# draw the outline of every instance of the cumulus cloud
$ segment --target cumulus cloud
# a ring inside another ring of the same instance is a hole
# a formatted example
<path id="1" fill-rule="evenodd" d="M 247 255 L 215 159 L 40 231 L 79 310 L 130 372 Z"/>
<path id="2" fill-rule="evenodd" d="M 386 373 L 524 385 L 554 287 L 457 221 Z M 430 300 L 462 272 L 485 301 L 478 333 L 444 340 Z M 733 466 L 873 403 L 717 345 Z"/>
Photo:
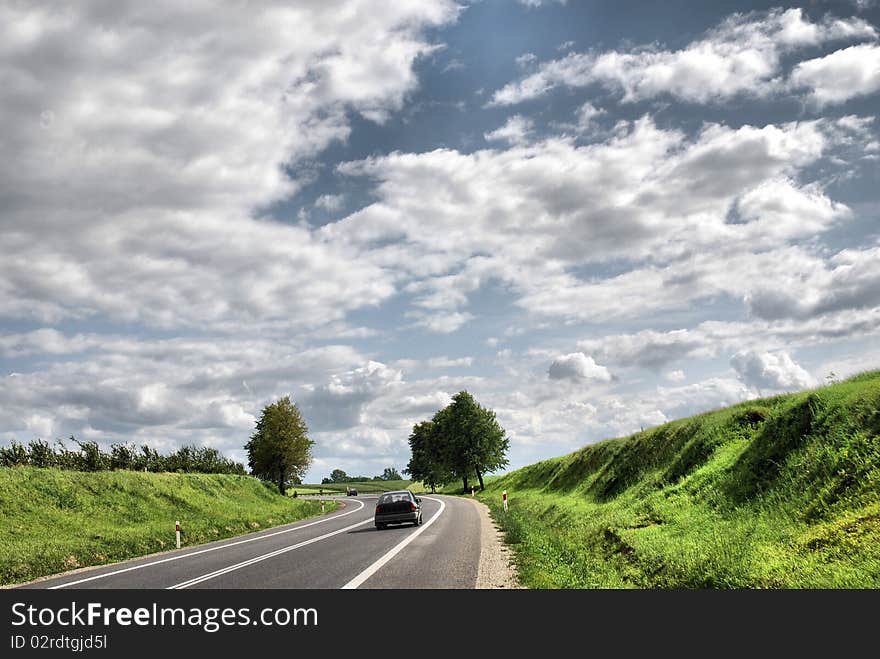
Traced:
<path id="1" fill-rule="evenodd" d="M 635 333 L 609 334 L 602 337 L 582 340 L 577 343 L 577 348 L 582 352 L 593 355 L 603 363 L 613 364 L 618 369 L 637 367 L 659 372 L 664 368 L 679 361 L 703 361 L 713 359 L 730 351 L 739 351 L 742 345 L 760 342 L 778 351 L 794 343 L 802 346 L 818 345 L 846 337 L 870 336 L 880 333 L 880 308 L 875 307 L 870 309 L 848 310 L 808 318 L 782 319 L 770 321 L 755 319 L 745 322 L 704 321 L 693 327 L 665 331 L 643 330 Z M 666 374 L 667 379 L 674 379 L 683 373 L 680 369 Z"/>
<path id="2" fill-rule="evenodd" d="M 578 108 L 576 115 L 577 127 L 579 131 L 583 133 L 592 130 L 594 126 L 596 118 L 606 113 L 604 109 L 598 108 L 588 101 Z"/>
<path id="3" fill-rule="evenodd" d="M 680 382 L 686 379 L 685 373 L 679 369 L 671 371 L 666 374 L 666 379 L 672 382 Z"/>
<path id="4" fill-rule="evenodd" d="M 653 401 L 662 409 L 669 418 L 680 418 L 710 410 L 728 406 L 754 397 L 753 391 L 743 383 L 733 378 L 719 377 L 713 377 L 692 384 L 677 386 L 658 386 L 654 395 L 643 395 L 644 402 Z"/>
<path id="5" fill-rule="evenodd" d="M 843 39 L 850 40 L 876 38 L 877 30 L 860 18 L 838 19 L 827 17 L 819 22 L 812 22 L 799 7 L 787 10 L 775 9 L 764 13 L 734 14 L 700 39 L 679 50 L 664 50 L 657 47 L 642 47 L 626 51 L 610 51 L 599 53 L 572 53 L 563 58 L 543 63 L 537 71 L 496 91 L 491 100 L 492 105 L 511 105 L 541 96 L 558 87 L 582 87 L 596 83 L 622 94 L 624 102 L 632 102 L 669 94 L 682 100 L 701 103 L 723 100 L 737 94 L 763 94 L 779 88 L 778 77 L 782 55 L 797 49 Z"/>
<path id="6" fill-rule="evenodd" d="M 790 84 L 796 88 L 807 88 L 811 99 L 819 105 L 840 104 L 852 98 L 876 93 L 880 88 L 880 46 L 874 43 L 869 43 L 849 47 L 819 58 L 809 60 L 796 65 L 790 77 Z"/>
<path id="7" fill-rule="evenodd" d="M 454 20 L 460 9 L 448 0 L 431 0 L 375 12 L 370 2 L 299 4 L 234 2 L 219 11 L 209 6 L 144 6 L 141 2 L 83 3 L 58 11 L 36 5 L 6 4 L 0 9 L 0 76 L 3 80 L 0 191 L 4 204 L 0 233 L 0 314 L 46 322 L 99 316 L 166 327 L 289 319 L 292 324 L 318 324 L 341 317 L 347 309 L 379 301 L 393 293 L 393 283 L 379 270 L 362 264 L 297 227 L 253 218 L 254 212 L 295 193 L 300 182 L 284 170 L 349 135 L 348 111 L 379 122 L 398 109 L 416 84 L 413 62 L 436 47 L 424 37 L 425 29 Z"/>
<path id="8" fill-rule="evenodd" d="M 779 271 L 772 285 L 768 282 L 756 282 L 745 298 L 751 313 L 758 317 L 770 320 L 787 318 L 804 319 L 846 310 L 872 309 L 880 305 L 880 247 L 870 247 L 863 249 L 844 249 L 827 260 L 812 258 L 804 258 L 789 263 L 787 268 Z"/>
<path id="9" fill-rule="evenodd" d="M 303 413 L 311 427 L 317 431 L 337 430 L 351 428 L 362 423 L 365 406 L 402 382 L 402 373 L 380 362 L 370 361 L 362 367 L 333 376 L 328 383 L 317 386 L 306 386 L 307 393 L 303 400 Z"/>
<path id="10" fill-rule="evenodd" d="M 800 390 L 816 385 L 815 379 L 791 358 L 787 352 L 772 353 L 749 349 L 739 352 L 732 356 L 730 362 L 742 382 L 749 386 L 760 390 L 764 389 L 775 390 Z"/>
<path id="11" fill-rule="evenodd" d="M 521 4 L 530 8 L 536 8 L 549 5 L 555 2 L 556 3 L 564 5 L 567 3 L 567 0 L 516 0 Z"/>
<path id="12" fill-rule="evenodd" d="M 682 308 L 702 297 L 724 294 L 741 299 L 779 269 L 779 259 L 816 258 L 796 246 L 849 217 L 850 210 L 813 184 L 799 182 L 797 175 L 854 134 L 850 118 L 734 128 L 710 123 L 692 138 L 672 129 L 663 130 L 646 116 L 604 141 L 579 147 L 572 139 L 556 138 L 502 150 L 484 150 L 466 154 L 445 148 L 419 154 L 394 153 L 340 165 L 339 173 L 377 180 L 376 202 L 319 230 L 324 240 L 359 251 L 361 261 L 392 269 L 407 282 L 402 288 L 415 295 L 412 315 L 420 326 L 439 332 L 456 330 L 472 317 L 462 310 L 473 293 L 489 283 L 509 288 L 517 305 L 539 315 L 598 319 L 641 314 L 653 309 Z M 579 267 L 615 259 L 640 262 L 640 266 L 615 276 L 585 279 L 573 272 Z M 731 268 L 744 271 L 745 277 L 731 277 Z"/>
<path id="13" fill-rule="evenodd" d="M 595 380 L 608 383 L 612 378 L 608 369 L 596 363 L 593 358 L 582 353 L 571 353 L 557 358 L 551 363 L 547 373 L 551 380 Z"/>
<path id="14" fill-rule="evenodd" d="M 504 125 L 490 132 L 484 134 L 484 138 L 488 141 L 503 141 L 513 145 L 519 145 L 527 143 L 530 135 L 534 129 L 534 121 L 521 115 L 514 115 L 508 119 Z"/>
<path id="15" fill-rule="evenodd" d="M 332 212 L 340 210 L 345 204 L 345 195 L 336 195 L 324 194 L 319 196 L 315 202 L 315 207 L 324 209 Z"/>
<path id="16" fill-rule="evenodd" d="M 473 363 L 473 358 L 471 357 L 454 358 L 444 357 L 435 357 L 427 360 L 427 366 L 430 368 L 445 369 L 449 368 L 470 367 Z"/>
<path id="17" fill-rule="evenodd" d="M 643 368 L 658 370 L 671 363 L 684 358 L 703 357 L 711 355 L 713 340 L 705 331 L 681 329 L 665 332 L 659 332 L 652 330 L 644 330 L 635 334 L 609 335 L 601 339 L 585 340 L 578 343 L 580 350 L 598 352 L 603 358 L 619 364 L 636 365 Z"/>
<path id="18" fill-rule="evenodd" d="M 474 318 L 473 314 L 466 312 L 448 312 L 431 314 L 419 312 L 408 312 L 408 316 L 417 319 L 413 326 L 422 328 L 434 333 L 443 334 L 449 334 L 457 331 Z"/>

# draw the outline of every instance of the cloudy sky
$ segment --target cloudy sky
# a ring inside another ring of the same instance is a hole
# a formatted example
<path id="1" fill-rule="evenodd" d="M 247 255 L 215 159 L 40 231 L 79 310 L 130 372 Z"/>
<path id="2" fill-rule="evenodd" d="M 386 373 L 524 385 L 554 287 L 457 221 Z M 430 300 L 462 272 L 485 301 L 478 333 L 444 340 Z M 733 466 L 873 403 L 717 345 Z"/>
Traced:
<path id="1" fill-rule="evenodd" d="M 238 460 L 263 405 L 287 393 L 300 405 L 317 446 L 307 481 L 318 481 L 335 468 L 367 476 L 407 465 L 409 430 L 466 388 L 495 412 L 511 439 L 511 468 L 568 452 L 580 446 L 755 396 L 806 388 L 880 364 L 880 3 L 870 0 L 798 3 L 513 0 L 377 2 L 373 0 L 174 2 L 0 2 L 0 443 L 60 438 L 147 443 L 164 452 L 185 443 L 212 445 Z"/>

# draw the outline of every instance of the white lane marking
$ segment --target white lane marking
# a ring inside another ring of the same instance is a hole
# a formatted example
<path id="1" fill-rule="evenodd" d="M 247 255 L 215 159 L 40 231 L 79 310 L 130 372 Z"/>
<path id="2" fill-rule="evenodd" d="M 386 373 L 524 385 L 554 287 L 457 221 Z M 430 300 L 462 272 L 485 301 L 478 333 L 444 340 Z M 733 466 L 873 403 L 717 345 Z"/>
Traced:
<path id="1" fill-rule="evenodd" d="M 182 589 L 217 577 L 248 566 L 283 554 L 339 534 L 369 523 L 373 523 L 373 519 L 371 518 L 366 520 L 302 542 L 267 553 L 215 571 L 168 587 L 167 589 Z"/>
<path id="2" fill-rule="evenodd" d="M 48 589 L 59 589 L 92 581 L 177 560 L 256 541 L 306 528 L 352 514 L 362 509 L 365 505 L 361 500 L 354 500 L 361 505 L 357 509 L 323 518 L 316 521 L 291 528 L 233 542 L 192 552 L 182 554 L 101 574 L 49 587 Z"/>
<path id="3" fill-rule="evenodd" d="M 441 500 L 430 497 L 423 497 L 423 498 L 439 502 L 441 507 L 433 516 L 416 531 L 390 550 L 374 563 L 341 588 L 344 589 L 356 589 L 386 564 L 405 547 L 428 528 L 432 524 L 436 521 L 443 512 L 445 508 L 445 503 Z"/>

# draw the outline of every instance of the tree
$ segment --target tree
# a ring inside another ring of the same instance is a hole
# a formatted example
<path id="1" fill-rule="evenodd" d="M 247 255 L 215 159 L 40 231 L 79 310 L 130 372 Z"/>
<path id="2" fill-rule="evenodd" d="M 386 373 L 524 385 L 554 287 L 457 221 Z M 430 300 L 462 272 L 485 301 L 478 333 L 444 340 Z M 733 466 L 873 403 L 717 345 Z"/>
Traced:
<path id="1" fill-rule="evenodd" d="M 445 454 L 445 463 L 455 476 L 462 479 L 465 493 L 468 489 L 468 480 L 471 475 L 475 475 L 479 481 L 480 489 L 484 489 L 483 475 L 507 465 L 508 461 L 505 456 L 509 443 L 505 431 L 498 423 L 494 412 L 479 405 L 470 393 L 462 391 L 453 396 L 452 403 L 436 414 L 433 420 Z"/>
<path id="2" fill-rule="evenodd" d="M 348 481 L 350 479 L 347 475 L 343 470 L 339 469 L 335 469 L 330 473 L 329 483 L 340 483 Z"/>
<path id="3" fill-rule="evenodd" d="M 381 480 L 387 481 L 402 480 L 400 473 L 394 467 L 388 467 L 390 468 L 385 468 L 381 477 Z"/>
<path id="4" fill-rule="evenodd" d="M 413 480 L 420 481 L 430 486 L 432 493 L 435 492 L 435 487 L 443 485 L 451 480 L 452 476 L 446 462 L 446 458 L 441 441 L 433 421 L 424 421 L 415 425 L 408 440 L 412 456 L 404 472 L 410 476 Z"/>
<path id="5" fill-rule="evenodd" d="M 280 494 L 284 495 L 288 480 L 299 483 L 312 460 L 311 449 L 315 442 L 307 437 L 308 428 L 296 404 L 291 401 L 288 395 L 266 406 L 256 424 L 256 430 L 245 447 L 248 453 L 248 464 L 252 474 L 263 480 L 278 484 Z"/>

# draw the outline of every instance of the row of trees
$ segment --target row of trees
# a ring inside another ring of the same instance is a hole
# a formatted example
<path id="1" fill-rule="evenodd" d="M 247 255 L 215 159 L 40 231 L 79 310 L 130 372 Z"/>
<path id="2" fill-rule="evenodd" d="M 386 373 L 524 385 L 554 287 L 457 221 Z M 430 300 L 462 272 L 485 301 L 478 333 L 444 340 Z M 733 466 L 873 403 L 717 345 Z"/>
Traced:
<path id="1" fill-rule="evenodd" d="M 509 464 L 505 454 L 510 446 L 505 430 L 500 426 L 493 411 L 478 404 L 471 394 L 466 391 L 461 391 L 455 395 L 449 405 L 435 413 L 431 420 L 423 421 L 415 425 L 409 439 L 412 456 L 405 471 L 415 480 L 420 480 L 430 486 L 433 492 L 436 488 L 457 479 L 462 479 L 463 489 L 467 493 L 470 477 L 477 477 L 481 491 L 484 487 L 483 476 Z"/>
<path id="2" fill-rule="evenodd" d="M 334 469 L 329 476 L 322 479 L 322 484 L 344 483 L 355 482 L 378 481 L 392 481 L 403 480 L 401 475 L 394 467 L 384 468 L 383 474 L 371 477 L 365 476 L 350 476 L 340 469 Z"/>
<path id="3" fill-rule="evenodd" d="M 81 442 L 72 436 L 68 439 L 76 448 L 69 447 L 61 440 L 57 440 L 54 446 L 41 439 L 32 441 L 26 446 L 13 441 L 9 447 L 0 447 L 0 466 L 12 467 L 22 465 L 38 467 L 51 467 L 69 470 L 96 472 L 106 470 L 131 470 L 155 472 L 177 472 L 245 474 L 244 466 L 222 455 L 217 449 L 209 447 L 185 446 L 170 454 L 164 455 L 146 445 L 142 445 L 139 450 L 134 444 L 112 444 L 109 452 L 103 452 L 95 441 Z"/>

